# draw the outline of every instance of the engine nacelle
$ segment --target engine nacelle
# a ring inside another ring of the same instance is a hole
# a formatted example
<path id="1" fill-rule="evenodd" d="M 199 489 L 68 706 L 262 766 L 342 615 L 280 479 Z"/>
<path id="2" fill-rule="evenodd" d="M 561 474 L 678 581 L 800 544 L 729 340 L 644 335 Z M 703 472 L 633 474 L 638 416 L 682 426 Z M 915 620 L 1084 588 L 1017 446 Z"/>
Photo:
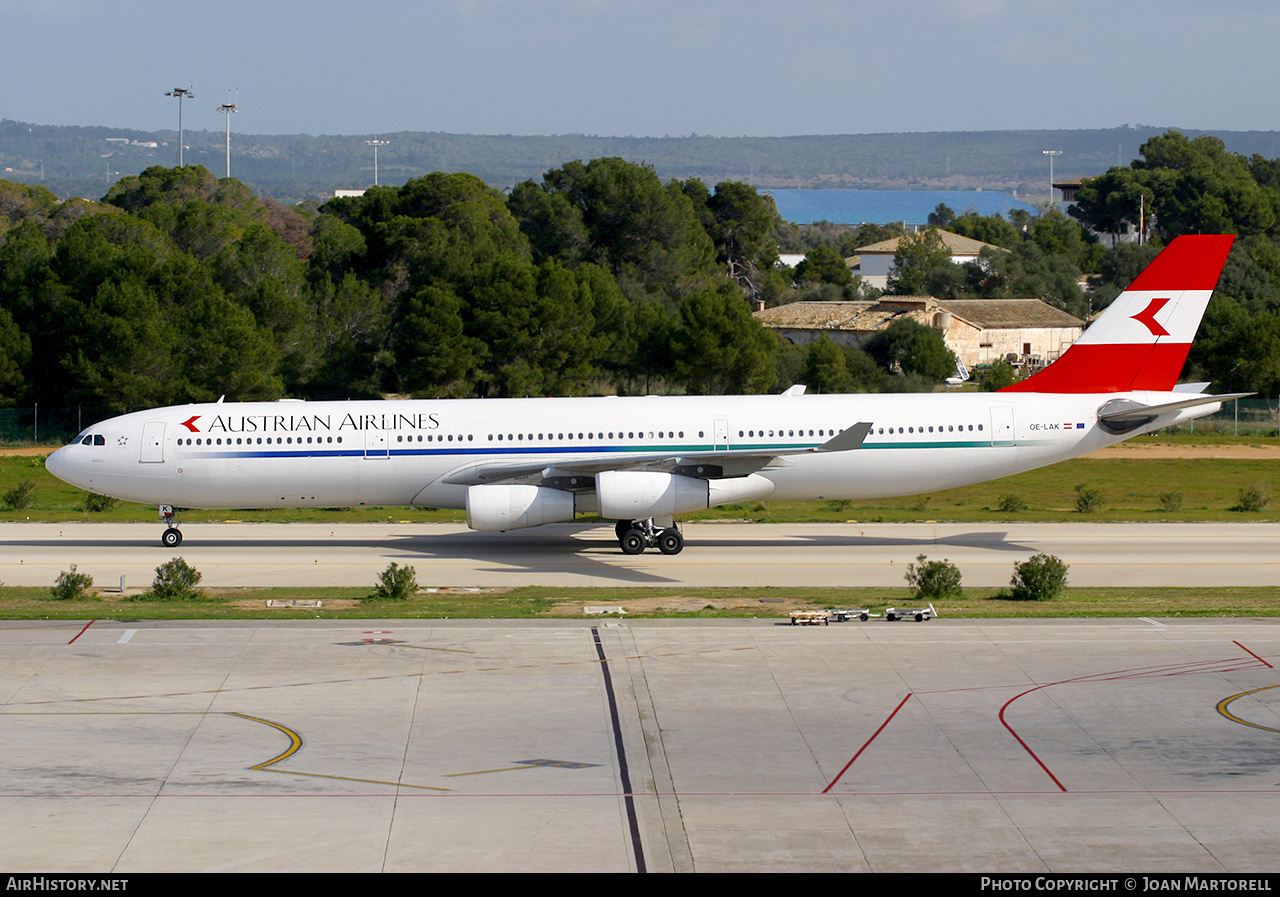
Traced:
<path id="1" fill-rule="evenodd" d="M 536 526 L 556 522 L 571 522 L 575 517 L 575 494 L 568 491 L 530 485 L 485 484 L 470 486 L 466 493 L 467 526 L 476 531 L 503 531 Z"/>
<path id="2" fill-rule="evenodd" d="M 675 514 L 709 507 L 708 480 L 655 471 L 623 471 L 603 471 L 596 476 L 596 488 L 600 516 L 609 519 L 642 519 L 652 517 L 669 517 Z"/>
<path id="3" fill-rule="evenodd" d="M 767 478 L 757 475 L 709 480 L 656 471 L 606 471 L 596 475 L 596 489 L 600 516 L 609 519 L 625 520 L 655 517 L 661 518 L 730 502 L 760 499 L 771 493 L 776 486 Z"/>

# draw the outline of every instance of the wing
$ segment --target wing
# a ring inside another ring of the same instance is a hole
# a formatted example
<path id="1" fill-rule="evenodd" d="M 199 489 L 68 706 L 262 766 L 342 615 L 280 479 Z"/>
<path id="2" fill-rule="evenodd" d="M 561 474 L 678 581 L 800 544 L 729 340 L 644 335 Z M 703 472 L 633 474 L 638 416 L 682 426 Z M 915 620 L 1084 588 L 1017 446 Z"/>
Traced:
<path id="1" fill-rule="evenodd" d="M 461 467 L 442 478 L 443 483 L 468 486 L 504 482 L 523 481 L 572 490 L 594 488 L 594 475 L 607 470 L 657 470 L 706 479 L 743 476 L 762 470 L 789 465 L 786 457 L 806 454 L 851 451 L 861 447 L 872 426 L 871 422 L 858 422 L 817 447 L 776 450 L 714 450 L 699 452 L 644 452 L 612 453 L 559 458 L 544 456 L 520 462 L 483 461 Z"/>

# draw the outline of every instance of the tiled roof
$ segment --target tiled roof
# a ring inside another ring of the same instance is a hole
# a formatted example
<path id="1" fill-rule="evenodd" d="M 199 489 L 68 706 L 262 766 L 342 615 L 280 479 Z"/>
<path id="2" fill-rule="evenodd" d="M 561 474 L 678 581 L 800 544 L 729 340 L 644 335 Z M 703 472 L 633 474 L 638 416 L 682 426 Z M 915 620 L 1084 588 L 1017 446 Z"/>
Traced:
<path id="1" fill-rule="evenodd" d="M 763 326 L 780 329 L 835 330 L 866 332 L 884 328 L 895 318 L 904 313 L 901 308 L 887 308 L 874 301 L 799 301 L 755 312 L 755 316 Z M 922 310 L 910 313 L 923 323 L 931 315 Z"/>
<path id="2" fill-rule="evenodd" d="M 1034 327 L 1084 327 L 1083 321 L 1038 299 L 981 299 L 937 300 L 930 297 L 884 297 L 883 301 L 799 301 L 755 312 L 755 317 L 764 326 L 776 329 L 831 330 L 866 332 L 882 329 L 896 318 L 905 314 L 923 323 L 932 324 L 936 311 L 943 310 L 982 329 Z"/>
<path id="3" fill-rule="evenodd" d="M 1084 321 L 1039 299 L 975 299 L 937 300 L 937 307 L 984 328 L 1055 327 L 1084 327 Z"/>
<path id="4" fill-rule="evenodd" d="M 984 247 L 1004 251 L 1000 247 L 947 231 L 939 229 L 937 233 L 945 247 L 949 249 L 952 255 L 978 255 Z M 896 254 L 903 239 L 913 239 L 916 235 L 908 235 L 904 237 L 897 237 L 859 248 L 856 252 L 863 253 Z"/>

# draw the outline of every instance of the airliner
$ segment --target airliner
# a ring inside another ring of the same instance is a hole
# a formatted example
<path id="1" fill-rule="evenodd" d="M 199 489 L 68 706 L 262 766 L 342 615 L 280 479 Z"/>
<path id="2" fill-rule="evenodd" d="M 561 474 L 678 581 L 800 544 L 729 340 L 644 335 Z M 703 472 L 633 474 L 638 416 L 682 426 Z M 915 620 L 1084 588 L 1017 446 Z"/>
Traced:
<path id="1" fill-rule="evenodd" d="M 503 531 L 573 520 L 582 513 L 613 521 L 621 551 L 636 555 L 651 547 L 672 556 L 684 547 L 675 516 L 728 503 L 763 500 L 841 500 L 918 494 L 987 481 L 1077 457 L 1143 433 L 1215 412 L 1234 395 L 1206 395 L 1207 384 L 1176 383 L 1234 237 L 1196 235 L 1176 238 L 1055 362 L 1025 380 L 993 393 L 805 395 L 801 386 L 773 396 L 614 397 L 225 403 L 192 404 L 131 413 L 94 424 L 47 459 L 47 467 L 55 476 L 90 492 L 157 505 L 165 525 L 161 544 L 172 549 L 182 542 L 177 509 L 397 506 L 464 508 L 469 527 L 482 531 Z"/>

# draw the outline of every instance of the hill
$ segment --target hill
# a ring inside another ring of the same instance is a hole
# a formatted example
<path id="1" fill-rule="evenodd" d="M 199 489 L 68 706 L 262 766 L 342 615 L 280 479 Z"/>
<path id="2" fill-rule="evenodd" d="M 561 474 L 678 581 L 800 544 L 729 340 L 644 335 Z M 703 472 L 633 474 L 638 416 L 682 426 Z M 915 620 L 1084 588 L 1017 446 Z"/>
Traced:
<path id="1" fill-rule="evenodd" d="M 858 134 L 781 137 L 644 137 L 472 135 L 409 131 L 376 136 L 389 142 L 379 152 L 379 181 L 396 185 L 434 171 L 473 173 L 494 186 L 507 188 L 571 161 L 614 156 L 651 165 L 663 180 L 697 178 L 710 185 L 730 179 L 760 187 L 818 187 L 920 189 L 999 189 L 1021 196 L 1044 194 L 1049 176 L 1043 149 L 1060 149 L 1054 172 L 1059 179 L 1099 174 L 1135 159 L 1142 141 L 1168 130 L 1163 126 L 1125 126 L 1107 129 Z M 61 197 L 101 198 L 114 181 L 154 165 L 176 165 L 177 135 L 175 131 L 146 132 L 122 128 L 49 126 L 0 120 L 0 178 L 43 185 Z M 260 193 L 287 202 L 330 198 L 335 189 L 372 186 L 374 158 L 364 135 L 251 135 L 232 132 L 232 175 Z M 218 130 L 187 130 L 185 160 L 221 175 L 225 170 L 225 132 Z M 1280 132 L 1225 132 L 1214 132 L 1232 152 L 1276 157 Z M 1189 138 L 1209 132 L 1181 128 Z"/>

